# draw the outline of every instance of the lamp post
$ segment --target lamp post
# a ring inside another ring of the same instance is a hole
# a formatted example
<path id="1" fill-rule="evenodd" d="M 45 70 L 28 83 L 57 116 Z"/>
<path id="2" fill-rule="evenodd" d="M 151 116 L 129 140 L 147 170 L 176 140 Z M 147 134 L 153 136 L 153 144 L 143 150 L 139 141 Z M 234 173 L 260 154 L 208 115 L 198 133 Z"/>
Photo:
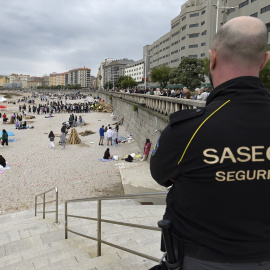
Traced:
<path id="1" fill-rule="evenodd" d="M 212 5 L 217 9 L 216 15 L 216 34 L 218 30 L 218 23 L 219 11 L 218 9 L 226 9 L 228 10 L 238 8 L 238 6 L 230 7 L 223 6 L 219 6 L 220 0 L 217 0 L 217 4 Z"/>

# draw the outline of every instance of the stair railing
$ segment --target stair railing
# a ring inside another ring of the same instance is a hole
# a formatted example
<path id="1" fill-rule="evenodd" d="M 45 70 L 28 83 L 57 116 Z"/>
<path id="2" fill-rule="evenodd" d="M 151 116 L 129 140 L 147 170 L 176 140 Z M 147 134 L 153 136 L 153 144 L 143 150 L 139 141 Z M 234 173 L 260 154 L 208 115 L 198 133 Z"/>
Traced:
<path id="1" fill-rule="evenodd" d="M 58 223 L 58 189 L 59 188 L 55 187 L 53 188 L 35 196 L 35 215 L 36 217 L 37 213 L 43 213 L 43 219 L 45 219 L 45 213 L 56 213 L 56 219 L 55 223 Z M 52 192 L 50 191 L 55 191 L 55 200 L 47 201 L 46 203 L 46 193 Z M 50 203 L 54 202 L 55 202 L 55 211 L 46 211 L 46 204 Z M 37 203 L 37 201 L 39 196 L 43 197 L 43 199 L 42 203 Z M 37 207 L 38 205 L 42 205 L 42 211 L 37 211 Z"/>
<path id="2" fill-rule="evenodd" d="M 77 199 L 69 200 L 65 201 L 65 239 L 68 239 L 68 232 L 93 240 L 97 241 L 97 256 L 101 256 L 101 244 L 105 244 L 125 251 L 136 255 L 156 262 L 160 262 L 160 259 L 123 247 L 106 241 L 102 240 L 101 235 L 101 226 L 102 222 L 104 223 L 108 223 L 137 228 L 156 231 L 161 231 L 160 227 L 149 226 L 129 223 L 110 220 L 104 219 L 102 217 L 102 210 L 101 205 L 102 201 L 109 200 L 116 200 L 133 199 L 155 197 L 166 197 L 167 192 L 158 192 L 156 193 L 152 193 L 136 194 L 113 196 L 95 197 L 91 198 Z M 90 236 L 76 232 L 68 228 L 68 217 L 84 219 L 90 220 L 97 221 L 97 237 Z M 68 204 L 73 203 L 80 202 L 84 202 L 87 201 L 97 201 L 97 218 L 82 216 L 72 215 L 68 214 Z"/>

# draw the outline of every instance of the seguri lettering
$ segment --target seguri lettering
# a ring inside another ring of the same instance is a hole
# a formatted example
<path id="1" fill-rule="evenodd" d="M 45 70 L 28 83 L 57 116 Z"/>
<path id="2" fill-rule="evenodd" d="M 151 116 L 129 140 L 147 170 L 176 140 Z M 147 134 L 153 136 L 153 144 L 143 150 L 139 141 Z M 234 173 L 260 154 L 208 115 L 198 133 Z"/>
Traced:
<path id="1" fill-rule="evenodd" d="M 212 148 L 206 149 L 203 152 L 204 157 L 203 161 L 208 164 L 215 164 L 219 163 L 222 164 L 226 162 L 230 162 L 234 163 L 241 162 L 262 162 L 269 161 L 270 159 L 270 147 L 260 146 L 255 146 L 249 147 L 245 146 L 241 146 L 233 151 L 230 147 L 225 147 L 222 152 L 219 153 L 216 149 Z"/>
<path id="2" fill-rule="evenodd" d="M 221 182 L 225 182 L 223 181 L 230 182 L 239 181 L 243 181 L 248 180 L 246 181 L 259 180 L 270 180 L 270 170 L 251 170 L 243 171 L 245 170 L 241 170 L 239 171 L 230 171 L 226 172 L 222 171 L 218 171 L 216 174 L 215 180 Z"/>

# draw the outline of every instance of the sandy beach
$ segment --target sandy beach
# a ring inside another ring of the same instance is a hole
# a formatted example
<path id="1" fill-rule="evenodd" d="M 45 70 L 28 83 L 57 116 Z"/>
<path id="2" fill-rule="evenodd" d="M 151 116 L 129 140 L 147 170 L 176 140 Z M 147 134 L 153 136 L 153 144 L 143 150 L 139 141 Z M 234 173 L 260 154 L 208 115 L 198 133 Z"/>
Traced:
<path id="1" fill-rule="evenodd" d="M 112 124 L 116 122 L 109 113 L 92 112 L 90 113 L 76 113 L 77 117 L 81 116 L 87 125 L 75 127 L 78 133 L 88 130 L 90 130 L 96 133 L 86 136 L 79 136 L 82 143 L 75 145 L 67 144 L 64 150 L 59 143 L 59 137 L 55 137 L 55 150 L 49 147 L 49 141 L 48 134 L 52 130 L 55 135 L 59 135 L 63 122 L 68 120 L 70 114 L 66 113 L 57 113 L 51 118 L 45 118 L 45 114 L 38 115 L 31 113 L 26 115 L 35 115 L 34 119 L 26 120 L 28 125 L 32 125 L 35 128 L 22 130 L 16 129 L 14 124 L 3 124 L 2 117 L 0 120 L 1 130 L 5 129 L 12 132 L 16 135 L 8 138 L 16 141 L 9 142 L 9 146 L 1 147 L 1 154 L 9 164 L 10 168 L 1 172 L 0 177 L 1 200 L 0 207 L 0 215 L 27 209 L 34 209 L 34 196 L 51 188 L 57 186 L 59 191 L 59 204 L 63 203 L 67 199 L 91 197 L 102 195 L 108 195 L 123 194 L 123 189 L 120 176 L 118 163 L 123 161 L 115 161 L 103 162 L 99 160 L 103 155 L 107 147 L 105 141 L 104 146 L 99 146 L 99 128 L 103 125 Z M 142 154 L 136 142 L 130 143 L 121 143 L 116 147 L 109 147 L 112 155 L 117 155 L 119 159 L 131 153 Z M 19 105 L 23 105 L 23 102 L 13 104 L 7 103 L 12 100 L 16 101 L 21 97 L 15 96 L 5 102 L 0 102 L 0 105 L 5 105 L 8 111 L 1 111 L 1 113 L 6 112 L 8 119 L 14 113 L 19 112 Z M 128 132 L 123 125 L 119 125 L 119 136 L 127 137 Z M 134 167 L 141 166 L 142 162 L 138 158 L 132 163 Z M 76 99 L 78 100 L 68 100 L 68 103 L 76 103 L 85 101 Z M 35 98 L 35 104 L 41 104 L 40 98 Z"/>

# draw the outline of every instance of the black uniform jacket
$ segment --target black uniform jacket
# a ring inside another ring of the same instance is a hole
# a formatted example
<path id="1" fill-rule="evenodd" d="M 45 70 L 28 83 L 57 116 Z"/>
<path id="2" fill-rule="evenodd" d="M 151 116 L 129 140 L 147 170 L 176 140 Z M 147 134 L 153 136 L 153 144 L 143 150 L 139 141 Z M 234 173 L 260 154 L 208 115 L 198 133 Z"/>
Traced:
<path id="1" fill-rule="evenodd" d="M 167 206 L 165 217 L 173 222 L 173 232 L 185 241 L 185 255 L 210 261 L 233 262 L 242 262 L 270 260 L 270 116 L 270 106 L 269 95 L 257 77 L 240 77 L 224 83 L 213 90 L 209 96 L 205 108 L 179 111 L 171 115 L 169 124 L 162 133 L 150 161 L 151 174 L 158 183 L 164 186 L 173 185 L 167 197 Z"/>

